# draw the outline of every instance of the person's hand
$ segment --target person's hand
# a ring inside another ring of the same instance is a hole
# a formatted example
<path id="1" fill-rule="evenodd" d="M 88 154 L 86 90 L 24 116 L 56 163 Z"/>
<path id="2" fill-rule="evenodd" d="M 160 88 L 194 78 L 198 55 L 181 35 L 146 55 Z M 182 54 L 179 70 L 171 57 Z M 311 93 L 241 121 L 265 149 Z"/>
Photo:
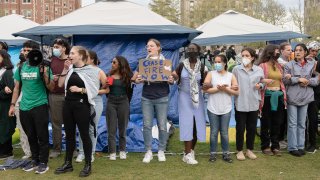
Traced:
<path id="1" fill-rule="evenodd" d="M 14 115 L 15 109 L 16 108 L 12 105 L 10 105 L 10 108 L 8 113 L 9 117 L 13 117 L 15 114 Z"/>
<path id="2" fill-rule="evenodd" d="M 173 84 L 174 83 L 174 79 L 172 75 L 170 75 L 168 79 L 168 83 Z"/>
<path id="3" fill-rule="evenodd" d="M 71 61 L 69 59 L 65 61 L 64 64 L 64 68 L 65 70 L 69 70 L 70 64 L 71 66 Z"/>
<path id="4" fill-rule="evenodd" d="M 80 88 L 76 86 L 72 86 L 68 89 L 72 92 L 82 92 L 82 88 Z"/>
<path id="5" fill-rule="evenodd" d="M 275 81 L 272 79 L 263 79 L 262 81 L 267 84 L 271 84 Z M 290 76 L 291 76 L 291 75 L 290 74 Z"/>
<path id="6" fill-rule="evenodd" d="M 135 83 L 139 84 L 139 83 L 143 82 L 142 75 L 137 75 L 137 77 L 135 81 Z"/>
<path id="7" fill-rule="evenodd" d="M 255 89 L 258 90 L 261 88 L 260 83 L 258 83 L 255 85 Z"/>
<path id="8" fill-rule="evenodd" d="M 4 88 L 6 94 L 8 94 L 12 93 L 11 89 L 7 86 Z"/>
<path id="9" fill-rule="evenodd" d="M 300 85 L 304 87 L 308 86 L 309 84 L 309 80 L 308 80 L 305 78 L 299 78 Z"/>
<path id="10" fill-rule="evenodd" d="M 286 79 L 290 79 L 292 77 L 291 74 L 286 74 L 285 77 Z"/>
<path id="11" fill-rule="evenodd" d="M 227 86 L 225 85 L 217 85 L 217 88 L 221 91 L 226 91 Z"/>
<path id="12" fill-rule="evenodd" d="M 239 87 L 238 85 L 232 85 L 231 88 L 233 90 L 238 91 Z"/>

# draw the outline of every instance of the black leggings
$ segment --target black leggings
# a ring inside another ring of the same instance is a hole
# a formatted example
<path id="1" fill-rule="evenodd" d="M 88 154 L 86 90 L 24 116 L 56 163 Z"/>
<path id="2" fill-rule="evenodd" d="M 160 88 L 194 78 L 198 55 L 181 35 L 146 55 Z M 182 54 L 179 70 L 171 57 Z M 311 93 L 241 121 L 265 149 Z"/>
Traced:
<path id="1" fill-rule="evenodd" d="M 72 161 L 73 153 L 75 149 L 76 145 L 75 132 L 76 134 L 76 126 L 78 127 L 83 144 L 85 159 L 86 162 L 91 162 L 92 147 L 92 143 L 89 135 L 90 115 L 90 106 L 88 102 L 72 101 L 66 101 L 64 102 L 63 113 L 63 121 L 65 126 L 66 138 L 66 160 L 71 161 Z"/>

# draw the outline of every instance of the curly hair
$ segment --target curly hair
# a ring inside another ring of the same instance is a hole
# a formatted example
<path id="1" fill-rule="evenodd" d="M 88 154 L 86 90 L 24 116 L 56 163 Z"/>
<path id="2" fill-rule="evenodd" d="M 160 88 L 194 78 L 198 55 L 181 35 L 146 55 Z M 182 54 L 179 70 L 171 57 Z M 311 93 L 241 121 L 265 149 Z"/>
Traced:
<path id="1" fill-rule="evenodd" d="M 118 61 L 119 73 L 121 75 L 121 79 L 126 85 L 130 84 L 131 77 L 133 73 L 132 72 L 128 62 L 126 58 L 122 56 L 117 56 L 114 58 Z M 111 69 L 109 74 L 111 75 L 115 74 L 116 70 L 113 70 Z"/>
<path id="2" fill-rule="evenodd" d="M 280 50 L 280 47 L 277 45 L 269 44 L 271 45 L 268 45 L 264 48 L 260 57 L 260 58 L 259 62 L 262 63 L 266 63 L 270 61 L 271 61 L 273 67 L 275 70 L 275 64 L 277 63 L 277 59 L 275 55 L 275 51 L 276 49 Z"/>

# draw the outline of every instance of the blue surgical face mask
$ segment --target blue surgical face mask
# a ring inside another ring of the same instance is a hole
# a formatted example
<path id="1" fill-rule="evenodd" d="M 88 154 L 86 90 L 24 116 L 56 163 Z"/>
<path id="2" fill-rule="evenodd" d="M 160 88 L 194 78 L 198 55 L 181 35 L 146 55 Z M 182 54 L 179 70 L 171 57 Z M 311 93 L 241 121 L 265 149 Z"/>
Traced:
<path id="1" fill-rule="evenodd" d="M 222 71 L 224 67 L 222 63 L 215 63 L 214 66 L 215 70 L 219 72 Z"/>
<path id="2" fill-rule="evenodd" d="M 54 47 L 53 52 L 53 56 L 58 57 L 62 56 L 61 55 L 61 51 L 59 49 L 55 49 Z"/>

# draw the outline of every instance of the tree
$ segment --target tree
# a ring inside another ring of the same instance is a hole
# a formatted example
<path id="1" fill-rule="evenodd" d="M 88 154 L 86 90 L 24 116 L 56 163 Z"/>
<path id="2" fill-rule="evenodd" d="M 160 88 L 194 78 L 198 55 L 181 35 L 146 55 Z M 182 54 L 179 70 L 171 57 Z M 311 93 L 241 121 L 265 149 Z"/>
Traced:
<path id="1" fill-rule="evenodd" d="M 179 1 L 177 0 L 152 0 L 149 4 L 151 10 L 174 22 L 177 23 L 179 22 L 179 13 L 178 8 L 179 10 L 178 4 L 179 6 Z"/>
<path id="2" fill-rule="evenodd" d="M 291 15 L 291 18 L 295 26 L 297 26 L 299 29 L 300 33 L 303 33 L 304 25 L 304 18 L 303 14 L 302 9 L 301 1 L 299 0 L 299 4 L 298 8 L 290 8 L 289 11 Z"/>
<path id="3" fill-rule="evenodd" d="M 282 25 L 285 23 L 286 19 L 286 10 L 284 6 L 274 0 L 263 0 L 263 10 L 261 19 L 266 22 L 275 25 Z"/>

